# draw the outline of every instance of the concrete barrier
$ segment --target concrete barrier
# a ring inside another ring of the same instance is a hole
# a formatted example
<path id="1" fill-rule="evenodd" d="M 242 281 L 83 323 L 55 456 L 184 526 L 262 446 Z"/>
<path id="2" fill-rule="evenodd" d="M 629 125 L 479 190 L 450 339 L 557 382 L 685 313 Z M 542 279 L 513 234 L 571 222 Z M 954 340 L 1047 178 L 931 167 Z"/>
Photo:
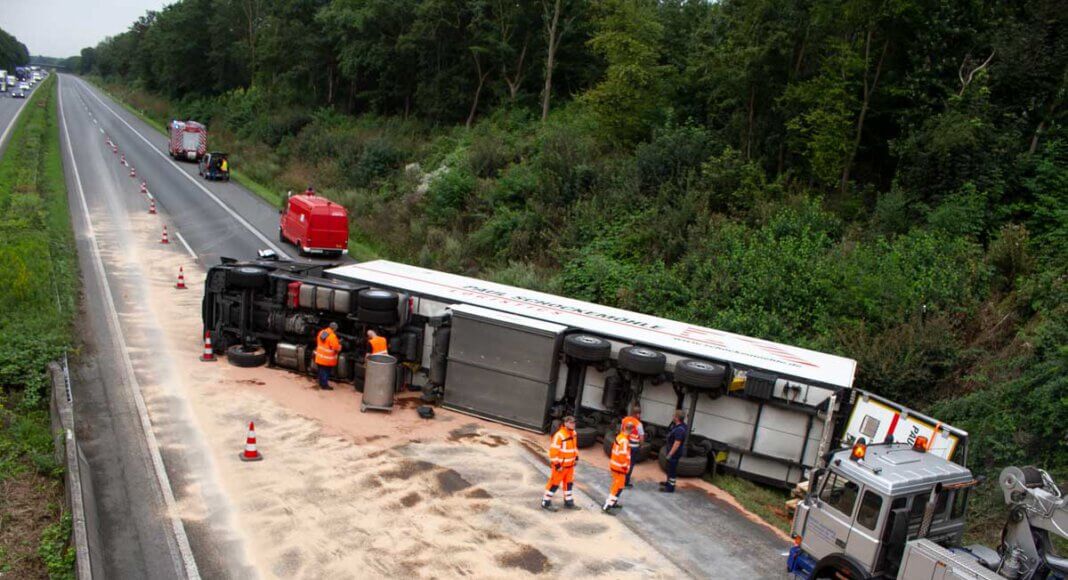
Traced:
<path id="1" fill-rule="evenodd" d="M 51 395 L 51 426 L 57 463 L 65 464 L 65 503 L 72 515 L 72 542 L 76 556 L 75 572 L 78 580 L 90 580 L 93 576 L 93 563 L 90 555 L 92 546 L 99 548 L 99 537 L 96 531 L 97 518 L 87 463 L 79 447 L 75 433 L 72 401 L 68 368 L 65 361 L 50 363 L 48 368 L 52 384 Z"/>

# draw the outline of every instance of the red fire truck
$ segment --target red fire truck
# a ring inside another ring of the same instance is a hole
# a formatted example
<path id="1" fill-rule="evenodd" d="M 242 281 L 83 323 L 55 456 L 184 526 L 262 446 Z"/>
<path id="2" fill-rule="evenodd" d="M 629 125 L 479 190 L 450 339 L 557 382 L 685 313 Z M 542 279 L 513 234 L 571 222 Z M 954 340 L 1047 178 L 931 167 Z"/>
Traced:
<path id="1" fill-rule="evenodd" d="M 302 194 L 290 196 L 286 203 L 286 209 L 281 212 L 279 226 L 279 238 L 281 242 L 296 244 L 299 254 L 306 255 L 314 253 L 340 255 L 348 252 L 348 218 L 346 208 L 315 194 L 310 190 Z"/>
<path id="2" fill-rule="evenodd" d="M 205 126 L 194 121 L 184 121 L 173 120 L 170 126 L 170 133 L 169 152 L 171 156 L 178 160 L 198 161 L 207 151 L 207 132 Z"/>

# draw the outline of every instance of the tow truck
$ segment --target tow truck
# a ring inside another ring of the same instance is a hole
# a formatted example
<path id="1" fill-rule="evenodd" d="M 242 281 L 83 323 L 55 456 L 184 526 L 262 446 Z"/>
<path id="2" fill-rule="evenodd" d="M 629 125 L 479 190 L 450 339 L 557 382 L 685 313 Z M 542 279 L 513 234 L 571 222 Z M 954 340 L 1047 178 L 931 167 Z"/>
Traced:
<path id="1" fill-rule="evenodd" d="M 886 443 L 869 445 L 861 438 L 851 446 L 828 454 L 825 466 L 814 470 L 806 496 L 797 506 L 791 532 L 794 543 L 787 556 L 787 571 L 797 578 L 932 580 L 937 579 L 1064 579 L 1068 574 L 1068 559 L 1054 553 L 1050 533 L 1068 539 L 1068 501 L 1046 471 L 1033 467 L 1006 467 L 998 478 L 1009 513 L 997 550 L 981 545 L 961 546 L 969 491 L 982 480 L 975 478 L 969 469 L 928 451 L 927 437 L 919 437 L 912 443 Z"/>

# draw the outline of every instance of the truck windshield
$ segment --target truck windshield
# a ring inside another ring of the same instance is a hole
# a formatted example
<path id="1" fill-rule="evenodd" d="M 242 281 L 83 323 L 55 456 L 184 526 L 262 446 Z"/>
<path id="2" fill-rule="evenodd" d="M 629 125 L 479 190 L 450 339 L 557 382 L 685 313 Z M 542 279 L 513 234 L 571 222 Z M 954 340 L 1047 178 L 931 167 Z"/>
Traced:
<path id="1" fill-rule="evenodd" d="M 830 473 L 820 493 L 820 499 L 844 515 L 847 520 L 851 518 L 859 489 L 857 484 L 837 473 Z"/>

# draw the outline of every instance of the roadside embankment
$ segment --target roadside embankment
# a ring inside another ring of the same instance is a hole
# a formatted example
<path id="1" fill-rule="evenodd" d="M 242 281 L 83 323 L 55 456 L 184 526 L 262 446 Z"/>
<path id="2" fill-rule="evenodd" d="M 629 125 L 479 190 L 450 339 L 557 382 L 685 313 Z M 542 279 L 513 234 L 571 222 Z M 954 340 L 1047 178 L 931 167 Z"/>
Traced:
<path id="1" fill-rule="evenodd" d="M 76 313 L 76 300 L 79 285 L 60 154 L 54 76 L 36 90 L 15 126 L 0 165 L 0 337 L 0 466 L 0 575 L 20 578 L 73 577 L 74 551 L 69 548 L 72 520 L 63 505 L 63 467 L 54 460 L 48 410 L 48 362 L 60 358 L 72 345 L 72 321 Z"/>

